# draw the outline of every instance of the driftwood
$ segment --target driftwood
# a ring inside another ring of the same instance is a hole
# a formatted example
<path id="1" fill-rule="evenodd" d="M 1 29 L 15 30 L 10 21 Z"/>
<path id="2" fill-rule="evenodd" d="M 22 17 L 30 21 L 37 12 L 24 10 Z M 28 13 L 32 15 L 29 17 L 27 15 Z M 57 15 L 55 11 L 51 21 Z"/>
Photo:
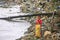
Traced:
<path id="1" fill-rule="evenodd" d="M 50 14 L 50 17 L 54 13 L 40 13 L 42 14 L 33 14 L 25 15 L 13 16 L 8 17 L 4 18 L 0 18 L 1 19 L 2 19 L 6 20 L 15 18 L 26 17 L 38 16 L 45 15 L 49 16 Z M 55 13 L 54 14 L 55 15 L 57 15 L 57 13 Z"/>

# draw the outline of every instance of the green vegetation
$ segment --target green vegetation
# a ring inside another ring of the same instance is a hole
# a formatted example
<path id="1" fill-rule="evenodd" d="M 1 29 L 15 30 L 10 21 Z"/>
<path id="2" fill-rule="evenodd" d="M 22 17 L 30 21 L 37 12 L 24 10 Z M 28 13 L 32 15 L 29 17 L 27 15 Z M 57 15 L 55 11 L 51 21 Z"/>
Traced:
<path id="1" fill-rule="evenodd" d="M 34 13 L 40 13 L 47 12 L 45 13 L 49 12 L 48 13 L 52 12 L 57 11 L 56 7 L 57 8 L 58 5 L 59 7 L 60 3 L 59 4 L 58 0 L 52 0 L 48 2 L 47 0 L 47 2 L 44 0 L 32 0 L 34 1 L 30 0 L 31 1 L 28 0 L 26 1 L 24 1 L 21 3 L 22 7 L 21 5 L 22 10 L 21 8 L 22 12 L 29 13 L 29 12 Z"/>

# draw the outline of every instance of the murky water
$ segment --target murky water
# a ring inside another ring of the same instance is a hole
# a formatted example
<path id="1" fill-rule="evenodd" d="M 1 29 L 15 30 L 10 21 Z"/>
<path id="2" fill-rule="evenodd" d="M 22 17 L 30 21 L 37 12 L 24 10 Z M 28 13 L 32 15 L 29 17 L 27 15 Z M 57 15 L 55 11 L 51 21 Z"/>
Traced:
<path id="1" fill-rule="evenodd" d="M 11 22 L 4 20 L 2 20 L 0 19 L 0 40 L 17 40 L 15 39 L 19 38 L 24 35 L 24 32 L 27 31 L 27 28 L 30 27 L 31 24 L 29 22 L 22 20 L 24 21 L 17 22 L 13 22 L 9 21 Z M 21 10 L 17 7 L 19 6 L 15 6 L 12 8 L 0 8 L 0 18 L 6 17 L 11 16 L 15 16 L 20 14 L 18 13 L 17 15 L 17 11 L 18 12 Z M 22 12 L 21 14 L 23 14 Z M 10 10 L 11 10 L 11 11 L 10 12 Z"/>

